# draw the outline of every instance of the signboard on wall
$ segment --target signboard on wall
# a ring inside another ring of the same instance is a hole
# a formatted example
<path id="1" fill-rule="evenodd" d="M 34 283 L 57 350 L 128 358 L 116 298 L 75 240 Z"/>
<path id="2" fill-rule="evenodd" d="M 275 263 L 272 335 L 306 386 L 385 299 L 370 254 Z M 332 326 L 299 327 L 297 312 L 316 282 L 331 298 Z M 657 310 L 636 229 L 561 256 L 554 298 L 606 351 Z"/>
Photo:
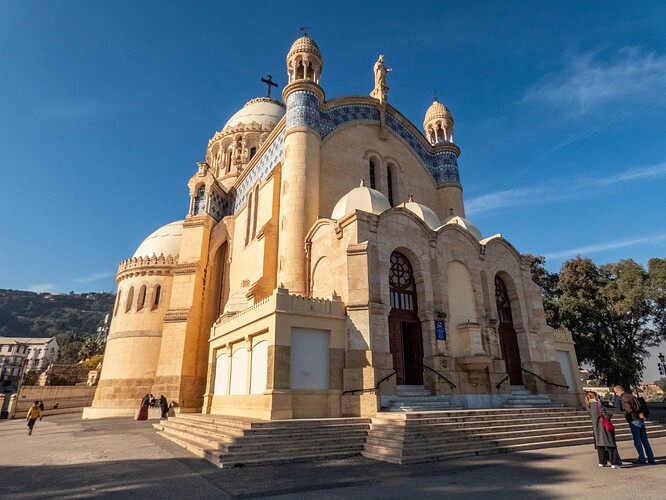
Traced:
<path id="1" fill-rule="evenodd" d="M 439 340 L 445 341 L 446 339 L 446 334 L 445 321 L 441 320 L 435 320 L 435 327 L 436 339 Z"/>

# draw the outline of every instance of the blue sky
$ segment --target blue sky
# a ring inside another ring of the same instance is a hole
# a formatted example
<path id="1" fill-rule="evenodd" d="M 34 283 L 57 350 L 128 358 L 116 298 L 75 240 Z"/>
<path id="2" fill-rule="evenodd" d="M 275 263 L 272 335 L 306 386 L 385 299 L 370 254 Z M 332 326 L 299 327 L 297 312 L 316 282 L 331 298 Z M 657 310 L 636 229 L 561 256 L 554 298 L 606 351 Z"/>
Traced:
<path id="1" fill-rule="evenodd" d="M 368 94 L 373 85 L 372 66 L 380 52 L 393 71 L 389 76 L 389 102 L 419 127 L 435 92 L 455 117 L 455 140 L 462 150 L 459 162 L 468 216 L 486 236 L 500 232 L 522 252 L 545 255 L 552 271 L 577 253 L 603 263 L 630 257 L 642 263 L 666 255 L 666 29 L 666 9 L 662 2 L 416 2 L 288 2 L 32 2 L 3 2 L 0 23 L 0 253 L 0 287 L 61 292 L 113 290 L 118 262 L 132 255 L 145 236 L 164 224 L 185 217 L 188 205 L 187 181 L 203 158 L 207 142 L 245 102 L 266 92 L 258 78 L 270 73 L 281 86 L 286 81 L 285 56 L 304 24 L 323 52 L 324 68 L 321 82 L 327 97 Z"/>

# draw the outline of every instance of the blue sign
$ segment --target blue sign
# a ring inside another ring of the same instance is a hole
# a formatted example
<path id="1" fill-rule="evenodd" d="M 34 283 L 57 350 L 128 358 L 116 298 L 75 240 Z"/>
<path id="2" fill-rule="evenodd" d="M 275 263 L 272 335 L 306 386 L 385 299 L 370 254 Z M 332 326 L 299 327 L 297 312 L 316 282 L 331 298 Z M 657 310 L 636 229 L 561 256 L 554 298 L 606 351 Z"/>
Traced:
<path id="1" fill-rule="evenodd" d="M 438 340 L 442 340 L 442 341 L 446 340 L 446 333 L 445 322 L 442 320 L 435 320 L 435 327 L 436 339 Z"/>

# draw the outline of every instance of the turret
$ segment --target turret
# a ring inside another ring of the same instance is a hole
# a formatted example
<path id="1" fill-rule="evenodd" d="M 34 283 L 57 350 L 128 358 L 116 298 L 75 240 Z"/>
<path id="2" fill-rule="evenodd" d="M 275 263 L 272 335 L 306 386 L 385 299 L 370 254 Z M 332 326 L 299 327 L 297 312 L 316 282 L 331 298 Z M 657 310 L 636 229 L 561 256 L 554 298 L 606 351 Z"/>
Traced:
<path id="1" fill-rule="evenodd" d="M 277 281 L 294 293 L 302 294 L 306 291 L 305 246 L 305 235 L 318 218 L 319 202 L 320 151 L 321 146 L 320 127 L 320 105 L 324 98 L 324 92 L 319 85 L 323 64 L 321 53 L 316 43 L 306 34 L 294 42 L 287 56 L 286 63 L 290 83 L 283 89 L 283 97 L 287 107 L 284 145 L 285 153 L 281 177 L 278 264 Z"/>
<path id="2" fill-rule="evenodd" d="M 433 171 L 437 183 L 438 197 L 437 213 L 441 219 L 447 218 L 451 209 L 456 216 L 464 217 L 465 213 L 462 195 L 462 187 L 459 181 L 457 159 L 460 151 L 453 141 L 453 129 L 454 121 L 452 115 L 446 106 L 435 99 L 426 112 L 423 125 L 427 139 L 434 146 L 437 161 Z"/>

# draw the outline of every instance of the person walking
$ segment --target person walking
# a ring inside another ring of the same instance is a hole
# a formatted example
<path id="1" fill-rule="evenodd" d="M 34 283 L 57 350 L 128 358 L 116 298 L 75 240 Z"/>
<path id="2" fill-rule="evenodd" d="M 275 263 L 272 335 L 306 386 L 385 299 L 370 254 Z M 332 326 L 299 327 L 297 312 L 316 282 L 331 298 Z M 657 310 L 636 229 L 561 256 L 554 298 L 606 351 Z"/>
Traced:
<path id="1" fill-rule="evenodd" d="M 168 414 L 169 408 L 168 404 L 167 399 L 164 395 L 161 395 L 159 400 L 159 404 L 161 411 L 161 416 L 160 420 L 164 420 L 168 418 Z"/>
<path id="2" fill-rule="evenodd" d="M 41 418 L 41 413 L 39 405 L 40 401 L 36 400 L 33 405 L 28 411 L 26 416 L 27 422 L 28 431 L 28 435 L 31 435 L 36 421 L 39 418 Z"/>
<path id="3" fill-rule="evenodd" d="M 645 464 L 647 454 L 647 463 L 654 464 L 655 460 L 653 452 L 649 443 L 643 415 L 640 403 L 637 398 L 630 393 L 625 392 L 624 387 L 616 384 L 613 388 L 614 393 L 620 398 L 622 410 L 629 425 L 632 435 L 634 445 L 638 453 L 638 459 L 631 462 L 634 464 Z"/>
<path id="4" fill-rule="evenodd" d="M 598 454 L 598 459 L 599 467 L 605 467 L 609 465 L 615 469 L 620 468 L 622 464 L 617 448 L 614 428 L 610 422 L 612 414 L 610 410 L 601 404 L 598 394 L 593 391 L 586 391 L 585 396 L 585 404 L 592 420 L 594 444 Z M 607 423 L 603 422 L 606 418 Z"/>
<path id="5" fill-rule="evenodd" d="M 39 420 L 41 421 L 43 419 L 44 405 L 42 400 L 40 400 L 39 403 L 39 407 L 41 414 Z"/>

